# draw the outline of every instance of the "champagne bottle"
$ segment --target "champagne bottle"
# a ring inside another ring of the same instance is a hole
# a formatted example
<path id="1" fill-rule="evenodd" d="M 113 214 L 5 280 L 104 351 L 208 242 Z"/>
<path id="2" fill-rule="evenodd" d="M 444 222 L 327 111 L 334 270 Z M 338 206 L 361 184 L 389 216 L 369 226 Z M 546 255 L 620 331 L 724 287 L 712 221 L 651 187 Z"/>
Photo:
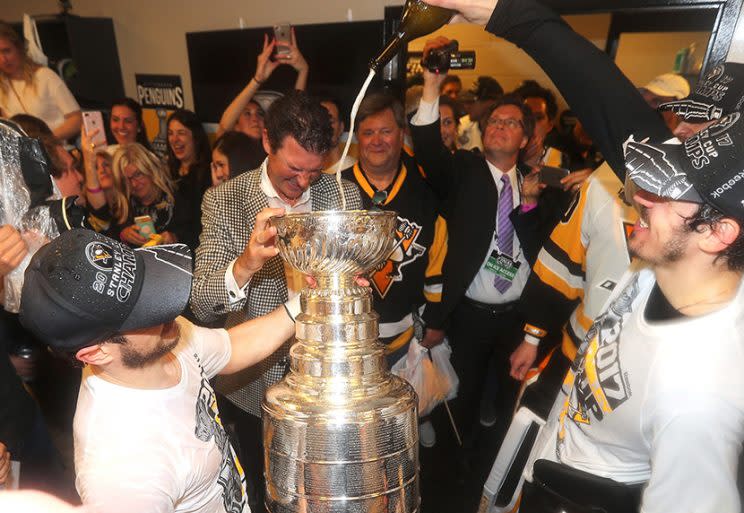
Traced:
<path id="1" fill-rule="evenodd" d="M 429 5 L 420 0 L 406 0 L 406 2 L 399 26 L 394 37 L 377 57 L 370 62 L 370 68 L 378 72 L 398 53 L 403 45 L 414 39 L 431 33 L 446 24 L 455 13 L 449 9 Z"/>

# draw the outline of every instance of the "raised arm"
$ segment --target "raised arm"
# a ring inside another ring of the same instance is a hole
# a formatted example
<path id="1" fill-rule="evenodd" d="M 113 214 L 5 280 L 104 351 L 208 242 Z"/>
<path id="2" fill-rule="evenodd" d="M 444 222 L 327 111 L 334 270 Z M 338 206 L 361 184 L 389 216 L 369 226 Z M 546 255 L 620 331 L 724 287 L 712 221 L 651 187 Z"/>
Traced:
<path id="1" fill-rule="evenodd" d="M 291 42 L 289 46 L 289 52 L 271 57 L 277 44 L 276 40 L 264 35 L 263 49 L 258 56 L 255 75 L 238 95 L 228 106 L 221 117 L 217 131 L 218 137 L 225 132 L 233 129 L 237 123 L 242 112 L 258 91 L 263 83 L 267 80 L 278 66 L 285 64 L 292 66 L 298 73 L 294 89 L 305 90 L 309 71 L 309 66 L 296 44 L 294 29 L 291 34 Z"/>
<path id="2" fill-rule="evenodd" d="M 418 110 L 411 120 L 411 132 L 416 160 L 422 167 L 426 175 L 427 180 L 441 200 L 445 201 L 452 189 L 454 178 L 456 174 L 454 156 L 444 144 L 441 137 L 439 109 L 439 90 L 445 76 L 432 73 L 424 70 L 424 88 Z M 439 37 L 426 42 L 424 49 L 424 56 L 433 48 L 441 47 L 450 41 L 445 38 Z"/>
<path id="3" fill-rule="evenodd" d="M 645 102 L 631 82 L 627 79 L 608 56 L 575 32 L 554 12 L 535 0 L 442 0 L 426 0 L 429 4 L 447 7 L 460 11 L 471 22 L 485 25 L 486 30 L 519 46 L 539 64 L 555 84 L 583 124 L 618 177 L 623 181 L 625 172 L 622 144 L 632 133 L 638 138 L 649 137 L 657 141 L 672 137 L 662 120 Z M 491 14 L 486 14 L 490 6 Z"/>
<path id="4" fill-rule="evenodd" d="M 81 129 L 81 151 L 83 158 L 83 163 L 85 178 L 85 195 L 88 205 L 96 210 L 100 209 L 107 204 L 106 196 L 100 185 L 96 169 L 96 146 L 92 141 L 101 129 L 96 129 L 89 135 L 83 126 Z"/>

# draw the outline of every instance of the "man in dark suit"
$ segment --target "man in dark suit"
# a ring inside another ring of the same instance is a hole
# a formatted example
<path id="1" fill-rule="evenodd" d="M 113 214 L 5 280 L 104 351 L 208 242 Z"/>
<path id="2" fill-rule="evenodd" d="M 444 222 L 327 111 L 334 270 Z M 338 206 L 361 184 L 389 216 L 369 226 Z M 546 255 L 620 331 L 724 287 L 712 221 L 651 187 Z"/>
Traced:
<path id="1" fill-rule="evenodd" d="M 197 251 L 191 305 L 193 312 L 200 321 L 210 322 L 227 313 L 227 327 L 268 313 L 301 289 L 303 279 L 288 268 L 277 255 L 262 266 L 248 243 L 258 213 L 267 207 L 284 209 L 286 213 L 342 209 L 341 195 L 334 176 L 322 174 L 324 158 L 332 146 L 333 133 L 328 112 L 320 103 L 301 92 L 293 92 L 274 102 L 268 112 L 263 137 L 263 144 L 268 156 L 260 168 L 243 174 L 207 192 L 202 203 L 203 229 Z M 287 369 L 289 342 L 260 364 L 246 371 L 218 379 L 216 389 L 229 400 L 219 406 L 226 418 L 233 417 L 240 445 L 240 458 L 248 474 L 257 482 L 248 483 L 249 502 L 254 513 L 263 510 L 263 455 L 261 421 L 261 401 L 267 388 L 281 379 Z M 358 188 L 353 184 L 343 182 L 347 209 L 360 209 L 362 205 Z"/>
<path id="2" fill-rule="evenodd" d="M 541 222 L 543 214 L 537 204 L 542 188 L 534 172 L 522 178 L 517 170 L 518 156 L 532 135 L 534 128 L 532 113 L 518 98 L 506 96 L 497 101 L 487 112 L 481 124 L 483 128 L 483 154 L 459 150 L 453 154 L 446 149 L 440 138 L 438 99 L 440 76 L 425 71 L 424 92 L 418 112 L 412 120 L 412 133 L 415 151 L 429 181 L 445 203 L 444 209 L 449 229 L 448 253 L 443 268 L 442 315 L 448 317 L 448 331 L 453 347 L 453 363 L 461 381 L 455 408 L 459 427 L 464 431 L 466 447 L 473 444 L 483 383 L 490 358 L 496 358 L 500 382 L 499 395 L 503 413 L 510 412 L 517 387 L 508 378 L 509 356 L 519 338 L 521 319 L 516 307 L 534 259 L 547 233 Z M 425 51 L 441 42 L 428 42 Z"/>

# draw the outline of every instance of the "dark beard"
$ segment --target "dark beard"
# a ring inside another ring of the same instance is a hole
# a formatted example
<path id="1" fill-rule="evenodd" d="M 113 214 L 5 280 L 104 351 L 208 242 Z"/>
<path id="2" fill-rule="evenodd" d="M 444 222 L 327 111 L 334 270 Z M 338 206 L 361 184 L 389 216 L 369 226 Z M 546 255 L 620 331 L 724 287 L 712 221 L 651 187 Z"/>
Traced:
<path id="1" fill-rule="evenodd" d="M 158 360 L 170 352 L 176 347 L 180 340 L 180 328 L 174 339 L 166 343 L 162 343 L 157 347 L 148 352 L 139 352 L 131 348 L 128 344 L 124 344 L 121 348 L 121 356 L 123 365 L 127 368 L 132 369 L 139 369 L 147 366 Z"/>

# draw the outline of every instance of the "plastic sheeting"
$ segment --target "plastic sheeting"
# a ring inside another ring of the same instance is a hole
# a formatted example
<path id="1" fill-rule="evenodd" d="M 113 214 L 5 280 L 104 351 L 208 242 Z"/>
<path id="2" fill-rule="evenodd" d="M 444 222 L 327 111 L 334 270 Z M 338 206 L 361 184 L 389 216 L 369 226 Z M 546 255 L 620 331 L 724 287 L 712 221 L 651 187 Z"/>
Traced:
<path id="1" fill-rule="evenodd" d="M 45 162 L 46 158 L 40 144 L 27 138 L 24 132 L 16 124 L 0 119 L 0 225 L 9 224 L 19 230 L 28 247 L 28 254 L 21 264 L 4 278 L 4 308 L 11 312 L 18 312 L 25 271 L 32 256 L 42 245 L 59 235 L 57 226 L 50 213 L 49 207 L 45 205 L 32 207 L 31 194 L 24 178 L 21 162 Z M 55 185 L 50 199 L 60 199 L 60 194 Z"/>

